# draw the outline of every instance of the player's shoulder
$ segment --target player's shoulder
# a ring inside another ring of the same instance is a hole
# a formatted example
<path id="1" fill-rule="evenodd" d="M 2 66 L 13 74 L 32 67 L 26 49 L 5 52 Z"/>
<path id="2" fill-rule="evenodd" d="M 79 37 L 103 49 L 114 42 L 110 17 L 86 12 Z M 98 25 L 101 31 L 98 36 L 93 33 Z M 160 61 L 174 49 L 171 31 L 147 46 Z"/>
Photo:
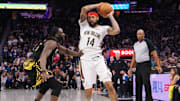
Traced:
<path id="1" fill-rule="evenodd" d="M 107 29 L 111 27 L 108 25 L 98 25 L 99 27 L 105 29 L 103 28 Z"/>
<path id="2" fill-rule="evenodd" d="M 134 45 L 135 47 L 138 43 L 138 41 L 134 43 Z"/>

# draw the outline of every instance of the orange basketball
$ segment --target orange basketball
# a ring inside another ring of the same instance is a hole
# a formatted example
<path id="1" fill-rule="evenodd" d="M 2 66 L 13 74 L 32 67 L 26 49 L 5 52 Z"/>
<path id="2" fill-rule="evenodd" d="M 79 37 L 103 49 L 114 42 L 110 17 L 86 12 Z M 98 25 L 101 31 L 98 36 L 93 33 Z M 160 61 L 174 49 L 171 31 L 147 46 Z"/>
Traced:
<path id="1" fill-rule="evenodd" d="M 99 13 L 102 17 L 106 17 L 109 13 L 113 11 L 113 9 L 110 3 L 102 3 L 99 8 Z"/>

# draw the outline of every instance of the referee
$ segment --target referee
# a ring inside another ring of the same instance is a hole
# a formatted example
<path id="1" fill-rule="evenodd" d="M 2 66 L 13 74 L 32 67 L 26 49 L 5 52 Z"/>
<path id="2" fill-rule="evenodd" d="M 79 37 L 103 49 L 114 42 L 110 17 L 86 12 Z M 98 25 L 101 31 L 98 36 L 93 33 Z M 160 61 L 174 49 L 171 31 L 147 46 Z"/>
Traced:
<path id="1" fill-rule="evenodd" d="M 134 56 L 132 57 L 132 61 L 131 63 L 129 73 L 128 71 L 129 76 L 132 76 L 133 68 L 136 64 L 136 101 L 142 101 L 142 86 L 144 83 L 146 95 L 146 100 L 144 101 L 153 101 L 152 97 L 150 81 L 151 63 L 151 58 L 150 53 L 155 59 L 155 64 L 156 62 L 158 72 L 160 73 L 162 72 L 162 68 L 160 66 L 159 59 L 156 51 L 153 44 L 150 40 L 144 38 L 145 36 L 144 30 L 140 29 L 137 32 L 137 37 L 138 41 L 134 44 Z"/>

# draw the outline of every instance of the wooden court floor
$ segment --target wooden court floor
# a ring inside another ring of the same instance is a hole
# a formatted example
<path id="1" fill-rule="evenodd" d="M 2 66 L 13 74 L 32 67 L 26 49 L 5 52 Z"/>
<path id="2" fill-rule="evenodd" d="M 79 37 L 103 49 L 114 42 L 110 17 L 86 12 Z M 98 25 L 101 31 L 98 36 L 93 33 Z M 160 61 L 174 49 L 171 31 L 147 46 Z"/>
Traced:
<path id="1" fill-rule="evenodd" d="M 0 101 L 34 101 L 34 99 L 38 91 L 39 90 L 21 90 L 23 89 L 19 90 L 18 89 L 16 90 L 10 90 L 0 91 Z M 85 92 L 72 89 L 68 89 L 70 90 L 62 90 L 61 94 L 58 100 L 59 101 L 86 101 L 85 98 L 84 93 Z M 94 94 L 93 94 L 93 101 L 111 101 L 106 97 L 101 96 Z M 42 100 L 43 101 L 50 101 L 50 97 L 51 91 L 49 90 L 45 95 Z"/>

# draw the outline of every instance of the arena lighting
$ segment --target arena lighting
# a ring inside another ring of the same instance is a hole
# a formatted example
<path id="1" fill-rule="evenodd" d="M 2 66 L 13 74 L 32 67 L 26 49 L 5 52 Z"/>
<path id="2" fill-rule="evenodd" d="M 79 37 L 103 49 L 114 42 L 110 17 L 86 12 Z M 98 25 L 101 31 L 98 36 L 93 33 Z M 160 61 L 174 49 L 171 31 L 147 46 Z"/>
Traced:
<path id="1" fill-rule="evenodd" d="M 128 4 L 111 4 L 114 10 L 129 10 L 129 6 L 131 6 L 127 3 Z"/>
<path id="2" fill-rule="evenodd" d="M 26 10 L 46 10 L 47 9 L 47 5 L 45 4 L 21 4 L 17 3 L 19 4 L 15 3 L 0 3 L 0 9 L 13 9 Z"/>

